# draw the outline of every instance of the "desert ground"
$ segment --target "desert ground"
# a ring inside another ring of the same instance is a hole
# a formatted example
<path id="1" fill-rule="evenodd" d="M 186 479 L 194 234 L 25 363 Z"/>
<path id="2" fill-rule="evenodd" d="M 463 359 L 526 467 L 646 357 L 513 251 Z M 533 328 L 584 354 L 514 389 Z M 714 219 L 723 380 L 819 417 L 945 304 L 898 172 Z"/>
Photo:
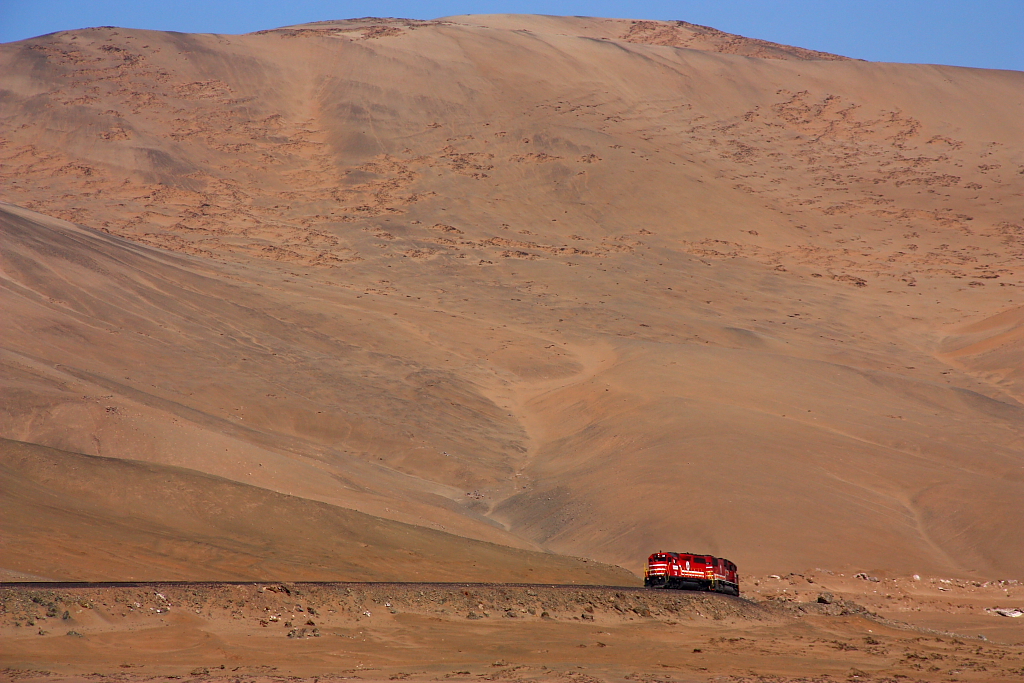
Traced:
<path id="1" fill-rule="evenodd" d="M 756 580 L 765 589 L 746 599 L 711 593 L 633 588 L 491 584 L 209 584 L 55 588 L 0 588 L 0 675 L 19 681 L 144 681 L 178 679 L 197 681 L 402 680 L 623 681 L 1020 681 L 1024 668 L 1024 626 L 966 634 L 912 625 L 852 601 L 849 596 L 864 594 L 855 580 L 813 572 Z M 971 611 L 1000 598 L 1005 587 L 949 583 L 944 593 L 933 583 L 882 581 L 873 584 L 898 596 L 901 607 L 935 618 L 952 597 L 958 611 Z M 970 620 L 953 619 L 962 628 Z M 1020 583 L 1009 586 L 1020 596 Z M 878 602 L 894 598 L 877 594 Z"/>
<path id="2" fill-rule="evenodd" d="M 282 625 L 259 626 L 260 609 L 286 610 L 287 593 L 211 584 L 191 603 L 184 588 L 167 587 L 171 610 L 158 613 L 150 588 L 5 589 L 0 662 L 10 677 L 291 676 L 558 678 L 565 680 L 757 680 L 757 676 L 1019 680 L 1023 621 L 991 610 L 1024 608 L 1024 372 L 1024 73 L 926 65 L 873 63 L 735 36 L 688 23 L 489 14 L 425 21 L 374 19 L 323 22 L 240 35 L 187 34 L 104 27 L 62 32 L 0 46 L 0 581 L 449 582 L 570 585 L 593 594 L 594 621 L 568 607 L 506 619 L 508 599 L 542 607 L 525 589 L 479 588 L 488 616 L 474 620 L 433 598 L 358 622 L 340 588 L 315 590 L 320 638 L 287 638 Z M 739 564 L 745 598 L 638 594 L 645 557 L 657 549 L 716 554 Z M 652 616 L 607 608 L 618 590 Z M 145 615 L 118 611 L 136 589 Z M 366 606 L 385 592 L 350 587 Z M 73 623 L 43 614 L 59 601 Z M 707 603 L 722 617 L 693 616 Z M 47 625 L 25 626 L 32 608 Z"/>

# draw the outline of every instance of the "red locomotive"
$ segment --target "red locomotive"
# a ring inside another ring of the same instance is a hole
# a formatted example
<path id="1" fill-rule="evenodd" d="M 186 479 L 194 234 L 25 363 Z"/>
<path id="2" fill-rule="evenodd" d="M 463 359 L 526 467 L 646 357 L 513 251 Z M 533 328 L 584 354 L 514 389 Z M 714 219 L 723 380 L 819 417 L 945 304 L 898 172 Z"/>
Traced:
<path id="1" fill-rule="evenodd" d="M 727 559 L 690 553 L 658 552 L 649 556 L 645 570 L 645 587 L 715 591 L 739 596 L 739 577 L 736 565 Z"/>

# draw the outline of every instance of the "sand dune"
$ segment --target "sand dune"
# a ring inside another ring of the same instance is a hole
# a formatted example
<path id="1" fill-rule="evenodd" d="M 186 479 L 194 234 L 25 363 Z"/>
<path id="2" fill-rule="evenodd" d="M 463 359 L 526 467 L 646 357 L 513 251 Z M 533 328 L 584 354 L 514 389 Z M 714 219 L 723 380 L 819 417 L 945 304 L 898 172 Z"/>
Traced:
<path id="1" fill-rule="evenodd" d="M 750 40 L 683 23 L 548 17 L 486 16 L 318 23 L 242 36 L 190 35 L 104 28 L 67 32 L 0 46 L 0 275 L 3 316 L 0 436 L 66 451 L 191 470 L 191 481 L 241 482 L 248 496 L 287 496 L 425 528 L 523 550 L 549 550 L 639 569 L 652 549 L 705 550 L 733 558 L 748 573 L 825 569 L 1006 579 L 1024 572 L 1024 418 L 1017 352 L 1024 225 L 1024 73 L 869 63 Z M 84 543 L 81 575 L 98 576 L 114 568 Z M 31 574 L 46 568 L 18 560 L 3 569 Z M 295 556 L 320 557 L 296 537 Z"/>

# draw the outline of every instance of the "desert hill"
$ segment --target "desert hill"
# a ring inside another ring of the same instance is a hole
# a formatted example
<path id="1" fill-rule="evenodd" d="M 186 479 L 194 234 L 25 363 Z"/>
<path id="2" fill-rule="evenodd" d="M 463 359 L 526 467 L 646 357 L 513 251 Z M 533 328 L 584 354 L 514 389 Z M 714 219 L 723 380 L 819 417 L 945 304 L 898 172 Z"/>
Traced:
<path id="1" fill-rule="evenodd" d="M 77 580 L 105 580 L 114 575 L 123 580 L 216 579 L 242 580 L 282 574 L 304 580 L 329 580 L 340 574 L 362 581 L 434 579 L 451 581 L 558 582 L 571 575 L 577 583 L 628 585 L 636 580 L 623 569 L 545 553 L 518 550 L 378 518 L 350 510 L 277 493 L 183 468 L 69 453 L 4 439 L 0 444 L 0 483 L 4 492 L 0 522 L 4 562 L 33 566 L 46 575 L 72 576 Z M 91 552 L 87 566 L 77 566 L 84 546 Z M 40 556 L 40 540 L 47 550 Z"/>
<path id="2" fill-rule="evenodd" d="M 64 32 L 0 46 L 0 312 L 0 437 L 68 452 L 193 470 L 195 482 L 230 480 L 260 490 L 514 548 L 589 557 L 638 571 L 652 549 L 703 550 L 727 556 L 752 573 L 825 568 L 1000 578 L 1024 573 L 1024 411 L 1019 358 L 1024 238 L 1024 73 L 864 62 L 741 38 L 684 23 L 486 15 L 425 22 L 371 19 L 303 25 L 239 36 L 182 34 L 108 28 Z M 5 571 L 52 576 L 54 556 L 40 551 L 0 565 Z M 82 576 L 104 574 L 102 551 L 81 543 Z"/>

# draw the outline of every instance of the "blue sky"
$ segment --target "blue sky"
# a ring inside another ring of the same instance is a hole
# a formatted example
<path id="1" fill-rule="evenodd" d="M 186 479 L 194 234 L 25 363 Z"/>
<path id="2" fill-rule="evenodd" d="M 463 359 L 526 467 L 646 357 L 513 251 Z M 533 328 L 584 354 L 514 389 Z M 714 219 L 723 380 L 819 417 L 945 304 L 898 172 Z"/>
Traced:
<path id="1" fill-rule="evenodd" d="M 378 0 L 374 2 L 331 0 L 179 0 L 156 2 L 149 0 L 0 0 L 0 43 L 60 30 L 103 25 L 192 32 L 240 33 L 302 22 L 366 16 L 396 16 L 425 19 L 467 13 L 526 13 L 685 20 L 748 36 L 877 61 L 937 63 L 1024 71 L 1024 0 L 759 0 L 685 0 L 654 2 L 543 0 Z"/>

